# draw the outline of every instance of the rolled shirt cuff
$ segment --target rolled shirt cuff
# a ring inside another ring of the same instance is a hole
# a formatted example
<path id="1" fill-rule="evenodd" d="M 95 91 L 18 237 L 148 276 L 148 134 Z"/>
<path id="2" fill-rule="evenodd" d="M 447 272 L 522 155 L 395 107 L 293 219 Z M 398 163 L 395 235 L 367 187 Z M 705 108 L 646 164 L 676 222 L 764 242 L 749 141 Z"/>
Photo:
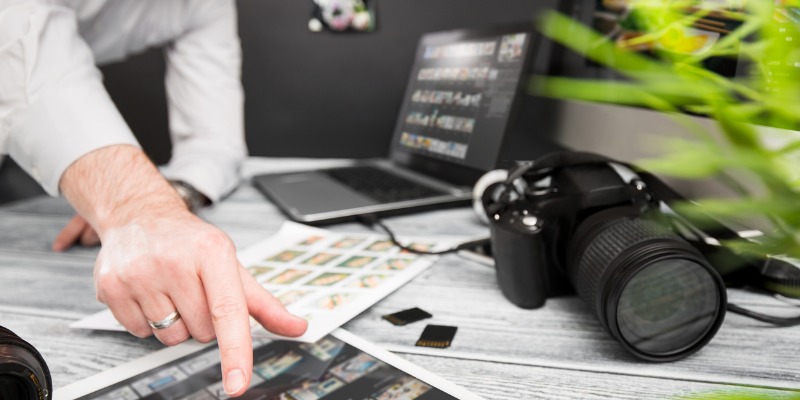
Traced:
<path id="1" fill-rule="evenodd" d="M 207 147 L 213 143 L 185 143 L 180 146 L 181 153 L 174 153 L 169 164 L 160 168 L 161 172 L 167 179 L 180 180 L 190 184 L 212 202 L 216 203 L 236 188 L 240 182 L 240 168 L 244 155 L 226 155 L 224 150 L 218 148 L 214 151 Z"/>

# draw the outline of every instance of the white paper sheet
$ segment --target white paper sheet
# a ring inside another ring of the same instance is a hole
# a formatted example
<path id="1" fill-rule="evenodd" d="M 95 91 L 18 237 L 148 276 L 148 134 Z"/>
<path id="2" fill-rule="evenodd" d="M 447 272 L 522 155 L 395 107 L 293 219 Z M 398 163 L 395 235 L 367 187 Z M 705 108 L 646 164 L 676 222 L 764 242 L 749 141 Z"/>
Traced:
<path id="1" fill-rule="evenodd" d="M 331 332 L 391 293 L 431 266 L 439 258 L 435 256 L 420 256 L 403 251 L 391 244 L 385 236 L 374 234 L 352 234 L 336 233 L 287 221 L 277 234 L 238 253 L 240 261 L 261 284 L 284 303 L 289 311 L 308 320 L 310 328 L 302 337 L 292 339 L 307 342 L 314 342 Z M 70 328 L 125 331 L 124 327 L 116 321 L 110 311 L 105 310 L 71 324 Z M 458 240 L 453 237 L 416 237 L 400 238 L 404 245 L 431 250 L 440 250 L 452 247 Z M 254 337 L 284 338 L 266 331 L 251 318 Z"/>

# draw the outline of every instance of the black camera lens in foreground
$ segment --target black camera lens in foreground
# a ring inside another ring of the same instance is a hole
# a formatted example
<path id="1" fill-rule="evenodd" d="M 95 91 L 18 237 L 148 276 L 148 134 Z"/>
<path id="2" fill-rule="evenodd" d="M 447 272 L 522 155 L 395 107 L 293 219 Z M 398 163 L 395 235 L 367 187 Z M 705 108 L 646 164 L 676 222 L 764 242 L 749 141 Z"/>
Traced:
<path id="1" fill-rule="evenodd" d="M 591 306 L 606 329 L 627 349 L 640 358 L 652 361 L 670 361 L 683 358 L 697 351 L 711 340 L 719 328 L 725 316 L 726 293 L 722 279 L 695 248 L 669 229 L 654 221 L 628 216 L 616 217 L 613 211 L 588 218 L 576 232 L 569 273 L 576 290 L 583 300 Z"/>
<path id="2" fill-rule="evenodd" d="M 52 385 L 48 368 L 42 357 L 35 348 L 6 328 L 0 327 L 0 399 L 29 400 L 44 400 L 51 399 Z"/>

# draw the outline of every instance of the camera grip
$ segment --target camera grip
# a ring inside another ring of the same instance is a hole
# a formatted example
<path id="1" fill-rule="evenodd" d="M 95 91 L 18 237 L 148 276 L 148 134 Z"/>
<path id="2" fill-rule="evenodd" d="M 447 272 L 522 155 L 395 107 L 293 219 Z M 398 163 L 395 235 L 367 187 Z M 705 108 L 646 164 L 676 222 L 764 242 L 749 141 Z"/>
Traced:
<path id="1" fill-rule="evenodd" d="M 544 305 L 547 297 L 547 274 L 545 262 L 545 256 L 544 239 L 539 232 L 522 232 L 514 226 L 500 223 L 492 223 L 491 228 L 491 241 L 495 263 L 498 283 L 503 294 L 508 300 L 520 308 L 531 309 L 538 308 Z"/>

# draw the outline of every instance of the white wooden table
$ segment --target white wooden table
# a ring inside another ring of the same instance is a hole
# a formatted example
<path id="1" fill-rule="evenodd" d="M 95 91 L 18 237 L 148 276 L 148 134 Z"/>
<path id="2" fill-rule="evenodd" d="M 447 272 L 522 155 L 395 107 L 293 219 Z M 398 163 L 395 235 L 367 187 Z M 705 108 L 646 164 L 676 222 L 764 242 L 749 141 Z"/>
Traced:
<path id="1" fill-rule="evenodd" d="M 489 399 L 573 398 L 578 399 L 623 398 L 627 399 L 674 398 L 683 395 L 746 390 L 777 398 L 800 396 L 800 327 L 775 328 L 729 313 L 717 336 L 699 353 L 678 362 L 656 364 L 639 361 L 628 354 L 603 329 L 592 313 L 575 297 L 551 299 L 539 310 L 522 310 L 508 303 L 499 292 L 493 269 L 455 255 L 447 255 L 421 276 L 345 325 L 347 329 Z M 67 324 L 105 308 L 94 299 L 92 269 L 98 248 L 76 248 L 60 255 L 49 250 L 51 241 L 73 213 L 69 205 L 61 199 L 41 197 L 0 207 L 0 323 L 38 347 L 50 367 L 55 387 L 60 387 L 160 349 L 162 345 L 155 339 L 138 339 L 126 333 L 71 330 Z M 228 233 L 241 249 L 275 233 L 286 218 L 246 182 L 229 198 L 201 215 Z M 489 231 L 478 222 L 468 207 L 386 219 L 387 223 L 400 234 L 480 235 Z M 422 348 L 413 346 L 426 322 L 459 327 L 452 346 L 447 349 Z M 733 290 L 728 295 L 738 304 L 774 314 L 800 314 L 800 309 L 767 297 Z M 281 160 L 250 159 L 244 174 L 341 163 L 338 161 Z M 434 314 L 434 319 L 397 328 L 383 321 L 379 316 L 415 306 Z M 325 227 L 337 231 L 367 231 L 363 226 L 351 223 Z"/>

